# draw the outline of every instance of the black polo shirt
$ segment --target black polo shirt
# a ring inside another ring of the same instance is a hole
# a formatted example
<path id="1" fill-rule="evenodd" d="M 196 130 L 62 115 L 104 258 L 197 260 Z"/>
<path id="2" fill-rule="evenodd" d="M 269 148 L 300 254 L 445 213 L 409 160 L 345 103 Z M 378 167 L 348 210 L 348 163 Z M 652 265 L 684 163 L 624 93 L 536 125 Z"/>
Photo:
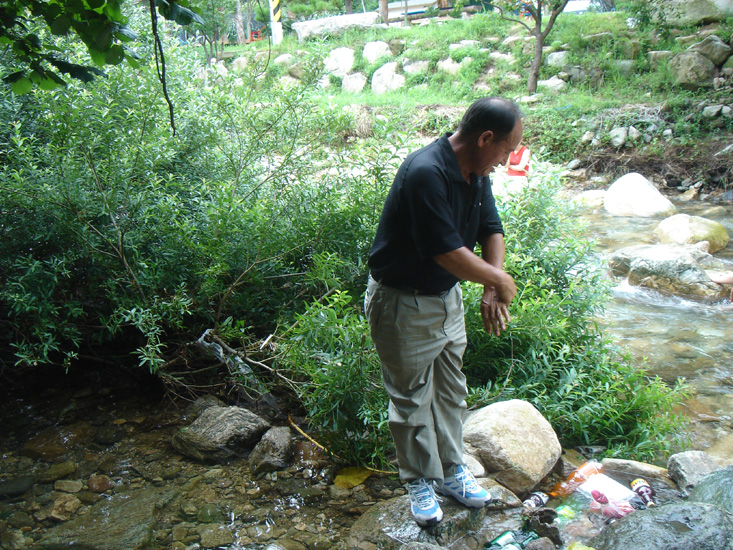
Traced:
<path id="1" fill-rule="evenodd" d="M 446 134 L 431 144 L 410 154 L 400 166 L 385 203 L 369 258 L 370 272 L 375 279 L 389 286 L 415 289 L 429 294 L 449 290 L 459 279 L 435 263 L 433 257 L 465 246 L 472 251 L 479 240 L 503 231 L 488 178 L 472 176 L 471 185 L 463 178 L 457 159 Z"/>

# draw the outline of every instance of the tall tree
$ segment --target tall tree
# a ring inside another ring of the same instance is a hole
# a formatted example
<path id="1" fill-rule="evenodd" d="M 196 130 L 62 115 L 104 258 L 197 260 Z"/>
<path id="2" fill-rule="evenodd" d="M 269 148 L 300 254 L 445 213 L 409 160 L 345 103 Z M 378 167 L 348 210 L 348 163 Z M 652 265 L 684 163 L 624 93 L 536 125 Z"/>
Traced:
<path id="1" fill-rule="evenodd" d="M 526 29 L 528 34 L 535 37 L 534 51 L 529 73 L 527 87 L 529 93 L 535 93 L 537 89 L 537 83 L 542 64 L 543 48 L 546 39 L 555 23 L 557 16 L 563 11 L 569 0 L 534 0 L 530 2 L 525 2 L 514 0 L 497 0 L 492 3 L 499 11 L 503 19 L 518 23 Z M 524 12 L 529 13 L 530 17 L 533 22 L 531 26 L 519 16 Z M 545 24 L 543 30 L 543 20 Z"/>
<path id="2" fill-rule="evenodd" d="M 352 14 L 353 12 L 353 4 L 352 0 L 345 0 L 345 10 L 346 14 Z"/>
<path id="3" fill-rule="evenodd" d="M 388 0 L 379 0 L 379 13 L 383 20 L 385 24 L 388 24 Z"/>

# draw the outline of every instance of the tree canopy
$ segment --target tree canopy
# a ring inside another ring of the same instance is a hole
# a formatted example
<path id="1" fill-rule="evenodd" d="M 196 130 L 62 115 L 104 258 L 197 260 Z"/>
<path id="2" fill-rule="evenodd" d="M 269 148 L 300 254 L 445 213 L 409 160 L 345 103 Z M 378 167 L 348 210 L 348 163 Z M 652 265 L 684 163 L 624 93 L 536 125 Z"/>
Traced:
<path id="1" fill-rule="evenodd" d="M 102 67 L 126 62 L 133 66 L 137 66 L 136 54 L 126 44 L 137 39 L 137 34 L 129 28 L 122 7 L 125 0 L 8 0 L 0 6 L 0 44 L 4 44 L 6 54 L 10 54 L 12 71 L 2 77 L 4 81 L 11 84 L 13 92 L 21 94 L 28 92 L 36 85 L 43 89 L 50 89 L 66 84 L 65 77 L 88 82 L 96 75 L 103 75 Z M 202 21 L 189 0 L 149 0 L 151 11 L 182 25 Z M 93 64 L 81 64 L 70 60 L 67 54 L 57 44 L 57 37 L 75 37 L 84 43 Z M 150 17 L 155 34 L 156 17 Z"/>

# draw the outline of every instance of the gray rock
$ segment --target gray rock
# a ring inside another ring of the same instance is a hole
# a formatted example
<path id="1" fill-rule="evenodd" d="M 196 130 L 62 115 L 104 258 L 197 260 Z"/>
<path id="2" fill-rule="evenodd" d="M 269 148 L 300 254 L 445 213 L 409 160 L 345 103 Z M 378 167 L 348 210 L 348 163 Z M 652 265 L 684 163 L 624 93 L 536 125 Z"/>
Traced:
<path id="1" fill-rule="evenodd" d="M 357 93 L 361 92 L 364 88 L 367 82 L 367 78 L 364 74 L 360 73 L 355 73 L 347 75 L 343 78 L 342 83 L 342 91 L 349 93 Z"/>
<path id="2" fill-rule="evenodd" d="M 712 62 L 715 66 L 719 67 L 723 65 L 733 52 L 733 49 L 720 38 L 716 35 L 713 34 L 706 37 L 703 41 L 693 45 L 688 48 L 688 51 L 692 51 L 700 53 Z"/>
<path id="3" fill-rule="evenodd" d="M 23 495 L 25 492 L 33 486 L 34 480 L 33 476 L 19 476 L 0 481 L 0 499 L 4 499 L 11 498 Z"/>
<path id="4" fill-rule="evenodd" d="M 545 62 L 546 65 L 552 67 L 561 68 L 565 66 L 568 62 L 569 58 L 569 52 L 565 51 L 557 51 L 549 54 L 546 59 Z"/>
<path id="5" fill-rule="evenodd" d="M 324 62 L 324 73 L 343 78 L 351 71 L 354 65 L 354 50 L 346 47 L 341 47 L 330 51 Z"/>
<path id="6" fill-rule="evenodd" d="M 421 542 L 411 542 L 402 546 L 402 550 L 439 550 L 444 547 L 442 547 L 434 544 Z"/>
<path id="7" fill-rule="evenodd" d="M 521 503 L 512 493 L 489 479 L 481 479 L 477 481 L 492 495 L 492 503 L 483 509 L 468 508 L 461 505 L 448 496 L 440 503 L 445 516 L 437 526 L 422 530 L 415 522 L 409 510 L 409 496 L 403 496 L 380 502 L 372 507 L 355 522 L 346 538 L 346 548 L 380 548 L 384 550 L 397 550 L 410 543 L 426 543 L 443 547 L 448 547 L 465 536 L 467 531 L 474 531 L 492 519 L 502 522 L 502 531 L 506 529 L 519 529 L 522 523 L 520 507 Z"/>
<path id="8" fill-rule="evenodd" d="M 601 534 L 591 540 L 588 545 L 599 550 L 733 550 L 733 517 L 727 512 L 713 505 L 693 503 L 675 503 L 660 507 L 637 511 L 605 527 Z"/>
<path id="9" fill-rule="evenodd" d="M 301 41 L 311 37 L 337 34 L 346 30 L 356 28 L 362 29 L 372 27 L 378 24 L 380 20 L 380 15 L 376 12 L 368 12 L 343 15 L 307 21 L 297 22 L 292 24 L 292 29 L 296 32 L 298 40 Z"/>
<path id="10" fill-rule="evenodd" d="M 583 36 L 581 39 L 589 44 L 596 45 L 607 42 L 611 42 L 615 39 L 613 33 L 609 32 L 600 32 L 602 33 L 597 33 Z"/>
<path id="11" fill-rule="evenodd" d="M 275 471 L 286 467 L 294 451 L 294 442 L 292 437 L 290 428 L 285 426 L 281 427 L 274 427 L 267 431 L 249 456 L 249 464 L 251 473 L 257 475 L 261 473 Z"/>
<path id="12" fill-rule="evenodd" d="M 670 50 L 663 50 L 661 51 L 651 51 L 647 52 L 647 60 L 652 67 L 655 67 L 665 62 L 671 58 L 673 54 Z"/>
<path id="13" fill-rule="evenodd" d="M 710 455 L 702 451 L 694 450 L 673 454 L 668 461 L 668 469 L 670 477 L 676 482 L 680 490 L 686 494 L 697 485 L 699 481 L 709 474 L 722 468 Z"/>
<path id="14" fill-rule="evenodd" d="M 108 500 L 104 499 L 88 509 L 86 513 L 54 528 L 39 542 L 38 550 L 52 550 L 60 548 L 82 548 L 86 550 L 134 550 L 146 548 L 151 543 L 153 529 L 156 523 L 155 511 L 165 507 L 178 493 L 171 491 L 162 491 L 158 487 L 137 492 L 133 499 L 126 495 L 115 495 Z"/>
<path id="15" fill-rule="evenodd" d="M 477 458 L 499 483 L 517 493 L 527 492 L 549 473 L 561 455 L 562 449 L 555 433 L 547 420 L 528 402 L 515 399 L 496 403 L 475 411 L 464 423 L 464 441 L 468 453 Z"/>
<path id="16" fill-rule="evenodd" d="M 184 419 L 193 421 L 206 409 L 212 407 L 224 407 L 227 405 L 220 399 L 213 395 L 205 395 L 198 398 L 187 406 L 184 411 Z"/>
<path id="17" fill-rule="evenodd" d="M 733 465 L 731 465 L 713 472 L 702 478 L 697 484 L 690 494 L 690 501 L 712 504 L 724 509 L 733 514 Z"/>
<path id="18" fill-rule="evenodd" d="M 663 196 L 653 184 L 643 176 L 637 173 L 629 173 L 616 180 L 608 189 L 604 202 L 604 206 L 607 212 L 614 216 L 627 216 L 650 217 L 662 216 L 666 217 L 676 213 L 676 208 L 667 198 Z"/>
<path id="19" fill-rule="evenodd" d="M 624 146 L 626 142 L 628 135 L 628 128 L 624 127 L 613 128 L 609 133 L 609 135 L 611 146 L 618 149 Z"/>
<path id="20" fill-rule="evenodd" d="M 380 95 L 389 91 L 398 89 L 404 86 L 405 82 L 405 76 L 396 73 L 397 66 L 397 62 L 391 62 L 384 65 L 373 73 L 371 86 L 372 90 L 376 95 Z"/>
<path id="21" fill-rule="evenodd" d="M 218 461 L 231 457 L 237 448 L 251 446 L 270 426 L 267 422 L 248 410 L 237 407 L 209 407 L 189 427 L 181 430 L 173 436 L 172 443 L 173 448 L 180 453 L 202 461 Z"/>
<path id="22" fill-rule="evenodd" d="M 526 550 L 555 550 L 556 547 L 552 540 L 546 537 L 543 537 L 530 542 L 523 548 Z"/>
<path id="23" fill-rule="evenodd" d="M 677 214 L 661 221 L 655 229 L 653 234 L 664 244 L 694 244 L 704 241 L 709 242 L 709 252 L 712 254 L 726 247 L 730 239 L 728 232 L 721 223 L 698 216 L 692 216 L 685 214 Z"/>
<path id="24" fill-rule="evenodd" d="M 388 43 L 383 41 L 374 41 L 370 42 L 367 42 L 364 46 L 362 54 L 363 58 L 371 64 L 378 60 L 381 57 L 392 57 L 392 53 Z"/>
<path id="25" fill-rule="evenodd" d="M 234 542 L 234 534 L 233 529 L 230 525 L 218 524 L 213 525 L 207 524 L 197 526 L 196 531 L 201 536 L 201 546 L 205 548 L 214 548 L 227 547 Z"/>
<path id="26" fill-rule="evenodd" d="M 38 481 L 42 483 L 49 483 L 66 477 L 76 472 L 77 468 L 75 463 L 68 461 L 54 464 L 50 467 L 38 477 Z"/>
<path id="27" fill-rule="evenodd" d="M 675 80 L 676 84 L 684 88 L 694 90 L 703 87 L 712 87 L 713 83 L 713 79 L 716 73 L 715 65 L 711 61 L 701 54 L 697 52 L 684 52 L 673 57 L 669 63 L 670 68 L 675 76 Z"/>
<path id="28" fill-rule="evenodd" d="M 634 61 L 629 59 L 623 59 L 619 60 L 613 60 L 610 65 L 622 76 L 626 77 L 630 76 L 634 73 L 635 69 Z"/>
<path id="29" fill-rule="evenodd" d="M 613 253 L 608 260 L 608 266 L 613 275 L 621 277 L 628 276 L 629 283 L 634 286 L 641 286 L 669 294 L 680 295 L 702 300 L 716 300 L 725 297 L 726 291 L 718 285 L 712 282 L 703 268 L 703 264 L 713 261 L 708 253 L 693 245 L 636 245 L 623 248 Z"/>
<path id="30" fill-rule="evenodd" d="M 727 17 L 733 16 L 733 5 L 730 1 L 710 0 L 668 0 L 664 9 L 667 24 L 683 27 L 688 26 L 696 26 L 717 21 L 722 21 Z"/>

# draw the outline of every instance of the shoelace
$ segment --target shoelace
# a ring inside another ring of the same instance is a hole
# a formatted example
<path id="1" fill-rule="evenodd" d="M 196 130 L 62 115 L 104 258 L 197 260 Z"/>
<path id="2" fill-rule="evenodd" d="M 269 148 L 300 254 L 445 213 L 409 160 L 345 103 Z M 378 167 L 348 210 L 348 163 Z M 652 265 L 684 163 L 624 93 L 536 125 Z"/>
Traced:
<path id="1" fill-rule="evenodd" d="M 411 490 L 410 495 L 422 511 L 432 507 L 434 501 L 441 501 L 441 499 L 435 494 L 430 486 L 426 483 L 421 483 L 417 484 L 410 484 Z"/>
<path id="2" fill-rule="evenodd" d="M 467 492 L 474 493 L 478 492 L 480 490 L 478 485 L 475 479 L 467 469 L 460 468 L 458 472 L 456 473 L 455 478 L 457 482 L 461 483 L 463 496 L 465 496 Z"/>

